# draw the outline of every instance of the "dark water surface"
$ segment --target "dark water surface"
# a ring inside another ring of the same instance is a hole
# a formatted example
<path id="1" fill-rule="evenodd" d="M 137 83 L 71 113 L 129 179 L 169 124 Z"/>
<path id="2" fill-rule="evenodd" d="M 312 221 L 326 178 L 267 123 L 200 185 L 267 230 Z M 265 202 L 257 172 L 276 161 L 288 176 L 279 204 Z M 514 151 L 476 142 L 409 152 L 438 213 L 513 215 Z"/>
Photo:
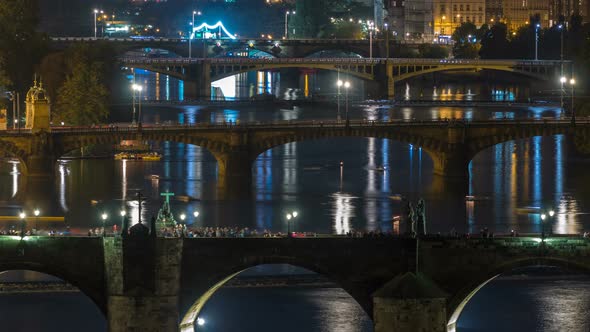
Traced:
<path id="1" fill-rule="evenodd" d="M 429 232 L 477 232 L 484 227 L 502 233 L 514 229 L 522 233 L 541 231 L 540 210 L 552 208 L 558 213 L 550 223 L 555 233 L 578 233 L 590 230 L 590 186 L 589 161 L 573 156 L 567 136 L 552 136 L 506 142 L 480 152 L 470 164 L 471 180 L 467 183 L 447 183 L 432 174 L 432 160 L 420 148 L 385 139 L 347 138 L 300 142 L 279 146 L 260 155 L 252 166 L 253 178 L 253 197 L 237 201 L 216 200 L 217 162 L 207 150 L 196 146 L 166 142 L 153 146 L 165 156 L 161 162 L 90 160 L 59 161 L 54 180 L 43 182 L 27 181 L 18 171 L 18 164 L 7 162 L 0 164 L 0 215 L 15 215 L 22 208 L 29 212 L 39 207 L 43 215 L 65 215 L 67 224 L 75 228 L 100 227 L 99 214 L 109 213 L 108 226 L 121 222 L 117 212 L 124 206 L 136 223 L 139 219 L 135 190 L 141 190 L 148 199 L 142 203 L 142 220 L 154 215 L 162 202 L 160 193 L 167 190 L 200 199 L 189 203 L 172 201 L 174 214 L 187 213 L 189 224 L 201 226 L 243 226 L 286 232 L 285 213 L 298 210 L 295 230 L 342 234 L 350 230 L 392 230 L 391 218 L 402 211 L 400 195 L 414 201 L 421 197 L 425 199 Z M 372 331 L 372 323 L 355 302 L 339 288 L 225 288 L 216 293 L 204 309 L 205 328 L 210 331 Z M 531 274 L 504 276 L 485 286 L 469 303 L 459 321 L 459 331 L 588 331 L 590 280 L 582 276 Z M 8 331 L 104 331 L 106 324 L 99 311 L 88 298 L 76 293 L 55 294 L 0 295 L 0 319 Z M 169 121 L 182 123 L 314 119 L 337 119 L 338 114 L 335 106 L 298 107 L 291 109 L 264 106 L 225 108 L 188 106 L 178 107 L 144 107 L 144 122 Z M 553 117 L 560 114 L 554 109 L 541 107 L 523 109 L 424 107 L 396 107 L 358 106 L 351 109 L 351 117 L 373 120 L 458 118 L 468 119 Z M 119 109 L 113 121 L 129 121 L 130 110 Z M 465 202 L 466 194 L 475 195 L 476 201 Z M 40 227 L 63 228 L 61 223 Z M 197 210 L 201 214 L 194 220 L 191 213 Z M 151 174 L 158 175 L 159 179 L 151 180 Z"/>

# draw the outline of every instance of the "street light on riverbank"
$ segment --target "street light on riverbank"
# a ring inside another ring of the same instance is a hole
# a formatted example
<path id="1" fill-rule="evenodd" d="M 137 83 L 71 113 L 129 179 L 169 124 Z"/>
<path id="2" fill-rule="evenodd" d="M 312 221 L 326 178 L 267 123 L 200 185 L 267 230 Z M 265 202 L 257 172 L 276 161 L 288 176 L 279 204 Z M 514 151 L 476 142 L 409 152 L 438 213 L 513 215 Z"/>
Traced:
<path id="1" fill-rule="evenodd" d="M 39 209 L 35 209 L 34 211 L 35 221 L 35 229 L 37 229 L 38 225 L 38 218 L 40 214 L 40 210 Z"/>
<path id="2" fill-rule="evenodd" d="M 296 211 L 292 211 L 294 212 L 289 213 L 286 215 L 288 230 L 288 237 L 292 237 L 291 226 L 291 220 L 297 217 L 298 216 L 298 212 Z"/>
<path id="3" fill-rule="evenodd" d="M 133 118 L 132 123 L 134 124 L 136 123 L 135 118 L 135 93 L 137 92 L 139 93 L 138 104 L 138 116 L 137 123 L 141 124 L 141 93 L 143 89 L 143 85 L 134 84 L 132 85 L 133 95 Z"/>
<path id="4" fill-rule="evenodd" d="M 19 214 L 19 216 L 21 220 L 21 229 L 20 236 L 21 240 L 24 238 L 25 234 L 26 215 L 27 214 L 23 211 L 21 211 Z"/>
<path id="5" fill-rule="evenodd" d="M 106 234 L 106 221 L 108 217 L 107 213 L 103 212 L 101 216 L 102 222 L 102 236 L 104 237 Z"/>
<path id="6" fill-rule="evenodd" d="M 348 103 L 349 89 L 351 86 L 350 82 L 349 81 L 345 81 L 343 85 L 345 89 L 346 93 L 345 94 L 345 113 L 346 123 L 348 126 L 349 121 L 348 108 Z"/>

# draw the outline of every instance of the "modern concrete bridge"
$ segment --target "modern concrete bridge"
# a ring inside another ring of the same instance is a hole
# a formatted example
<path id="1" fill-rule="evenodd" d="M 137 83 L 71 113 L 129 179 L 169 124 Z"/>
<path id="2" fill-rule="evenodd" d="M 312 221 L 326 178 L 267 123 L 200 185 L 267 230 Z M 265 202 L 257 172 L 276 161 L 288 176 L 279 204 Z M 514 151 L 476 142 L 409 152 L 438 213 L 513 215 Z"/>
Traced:
<path id="1" fill-rule="evenodd" d="M 111 332 L 147 331 L 162 332 L 199 330 L 195 322 L 207 301 L 224 283 L 243 270 L 260 264 L 283 263 L 299 266 L 321 274 L 336 283 L 352 296 L 373 320 L 376 332 L 455 331 L 457 320 L 465 304 L 486 283 L 500 274 L 521 266 L 536 265 L 553 265 L 590 273 L 590 240 L 579 237 L 537 238 L 533 237 L 468 239 L 446 238 L 341 238 L 155 238 L 145 226 L 131 228 L 133 236 L 121 237 L 26 237 L 0 236 L 0 271 L 23 269 L 38 271 L 56 276 L 76 286 L 93 301 L 105 315 Z"/>
<path id="2" fill-rule="evenodd" d="M 394 82 L 402 81 L 413 77 L 441 71 L 476 70 L 491 70 L 509 72 L 539 80 L 557 79 L 560 73 L 562 61 L 530 60 L 489 60 L 390 58 L 290 58 L 261 59 L 239 58 L 167 58 L 123 57 L 119 60 L 126 66 L 132 68 L 138 68 L 171 76 L 184 81 L 185 87 L 185 99 L 196 100 L 209 100 L 211 96 L 211 82 L 241 73 L 286 68 L 306 68 L 336 71 L 343 75 L 353 76 L 373 83 L 373 90 L 377 91 L 377 95 L 390 99 L 394 98 Z M 564 65 L 568 73 L 571 66 L 571 62 L 565 61 Z"/>
<path id="3" fill-rule="evenodd" d="M 579 119 L 574 125 L 570 119 L 562 120 L 507 120 L 485 121 L 393 121 L 387 122 L 365 121 L 333 122 L 323 121 L 289 121 L 272 123 L 224 124 L 200 124 L 188 126 L 167 126 L 119 127 L 89 128 L 53 127 L 48 131 L 33 133 L 29 131 L 14 131 L 0 132 L 0 154 L 20 159 L 22 172 L 30 176 L 52 176 L 57 159 L 68 152 L 87 146 L 101 144 L 118 144 L 123 140 L 139 140 L 159 142 L 168 141 L 197 145 L 210 151 L 218 162 L 218 186 L 221 197 L 247 197 L 251 191 L 252 173 L 251 166 L 260 154 L 271 148 L 292 142 L 339 137 L 385 138 L 421 147 L 433 160 L 435 174 L 448 178 L 464 180 L 468 178 L 468 164 L 477 153 L 491 146 L 508 141 L 533 137 L 563 134 L 577 136 L 582 139 L 590 139 L 590 119 Z"/>

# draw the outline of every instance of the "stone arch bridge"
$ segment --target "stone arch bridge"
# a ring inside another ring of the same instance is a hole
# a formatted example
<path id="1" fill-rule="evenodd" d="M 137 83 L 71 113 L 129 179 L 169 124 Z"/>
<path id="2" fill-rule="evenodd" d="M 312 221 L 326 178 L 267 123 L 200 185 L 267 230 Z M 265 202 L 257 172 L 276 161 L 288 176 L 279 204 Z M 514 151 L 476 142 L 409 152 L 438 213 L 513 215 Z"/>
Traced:
<path id="1" fill-rule="evenodd" d="M 494 277 L 517 267 L 532 265 L 553 265 L 590 273 L 590 240 L 579 237 L 462 239 L 441 237 L 416 239 L 387 237 L 369 238 L 352 238 L 332 236 L 320 236 L 311 238 L 196 238 L 80 237 L 32 237 L 0 236 L 0 270 L 27 269 L 55 275 L 76 286 L 94 302 L 106 316 L 110 332 L 147 331 L 162 332 L 195 331 L 195 321 L 206 302 L 224 283 L 243 270 L 260 264 L 277 263 L 294 264 L 322 274 L 341 287 L 358 303 L 373 320 L 376 332 L 454 332 L 461 310 L 474 293 Z"/>
<path id="2" fill-rule="evenodd" d="M 250 71 L 258 71 L 285 68 L 306 68 L 336 71 L 365 80 L 375 82 L 381 95 L 390 99 L 394 99 L 394 83 L 417 76 L 443 71 L 472 70 L 491 70 L 509 72 L 541 80 L 558 79 L 561 68 L 561 61 L 529 60 L 480 60 L 458 59 L 411 59 L 377 58 L 370 59 L 362 58 L 288 58 L 266 59 L 229 58 L 193 59 L 181 58 L 119 58 L 125 66 L 132 68 L 139 68 L 172 76 L 185 82 L 185 99 L 211 99 L 211 82 L 233 75 Z M 567 72 L 572 62 L 564 62 Z"/>
<path id="3" fill-rule="evenodd" d="M 468 178 L 468 164 L 477 153 L 496 144 L 518 139 L 562 134 L 579 136 L 587 139 L 590 135 L 590 121 L 584 120 L 575 122 L 568 120 L 509 120 L 487 121 L 392 121 L 388 122 L 360 121 L 322 122 L 313 121 L 246 124 L 200 124 L 193 126 L 145 126 L 141 128 L 73 128 L 53 127 L 50 132 L 37 133 L 12 131 L 0 133 L 0 152 L 7 156 L 17 158 L 21 161 L 23 172 L 31 176 L 51 176 L 57 159 L 66 153 L 86 146 L 100 144 L 117 144 L 121 141 L 131 139 L 162 142 L 167 141 L 198 145 L 210 151 L 218 162 L 218 185 L 221 197 L 237 197 L 246 196 L 251 192 L 252 164 L 261 153 L 274 147 L 292 142 L 339 137 L 366 137 L 385 138 L 421 147 L 433 160 L 435 174 L 445 177 L 464 180 Z"/>

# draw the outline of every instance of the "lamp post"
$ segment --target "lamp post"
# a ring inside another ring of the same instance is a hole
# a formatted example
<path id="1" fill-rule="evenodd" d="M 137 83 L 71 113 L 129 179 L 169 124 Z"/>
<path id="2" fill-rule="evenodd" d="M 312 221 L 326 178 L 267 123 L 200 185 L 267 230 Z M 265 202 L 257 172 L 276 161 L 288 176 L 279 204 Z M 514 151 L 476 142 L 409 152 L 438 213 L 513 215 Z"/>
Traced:
<path id="1" fill-rule="evenodd" d="M 25 235 L 25 231 L 26 225 L 25 227 L 26 219 L 26 213 L 23 211 L 22 210 L 19 214 L 19 217 L 21 221 L 21 230 L 20 235 L 21 241 L 24 237 Z"/>
<path id="2" fill-rule="evenodd" d="M 345 89 L 346 93 L 345 94 L 345 112 L 346 124 L 348 127 L 349 123 L 348 106 L 348 103 L 349 89 L 351 85 L 349 81 L 345 81 L 343 85 Z"/>
<path id="3" fill-rule="evenodd" d="M 564 111 L 564 85 L 567 81 L 566 77 L 563 76 L 563 74 L 560 78 L 560 104 L 561 112 L 563 115 Z"/>
<path id="4" fill-rule="evenodd" d="M 138 107 L 139 111 L 138 112 L 138 116 L 137 123 L 141 124 L 141 93 L 143 89 L 142 85 L 134 84 L 133 83 L 132 88 L 134 92 L 134 101 L 135 99 L 135 92 L 138 92 L 139 94 L 138 103 Z M 134 102 L 133 113 L 133 123 L 135 123 L 135 104 Z"/>
<path id="5" fill-rule="evenodd" d="M 121 226 L 121 231 L 123 230 L 125 222 L 126 211 L 123 208 L 120 212 L 121 220 L 122 221 Z"/>
<path id="6" fill-rule="evenodd" d="M 37 229 L 38 225 L 37 226 L 38 222 L 38 218 L 40 214 L 40 210 L 39 209 L 35 209 L 34 211 L 35 221 L 35 229 Z"/>
<path id="7" fill-rule="evenodd" d="M 542 225 L 542 241 L 543 239 L 543 242 L 546 237 L 545 229 L 546 225 L 545 221 L 549 216 L 548 222 L 552 220 L 555 214 L 555 211 L 551 209 L 546 213 L 542 213 L 541 215 Z M 551 234 L 551 226 L 548 233 Z"/>
<path id="8" fill-rule="evenodd" d="M 538 60 L 538 32 L 541 25 L 539 24 L 541 23 L 536 23 L 535 28 L 535 60 Z"/>
<path id="9" fill-rule="evenodd" d="M 97 39 L 97 16 L 99 13 L 102 14 L 105 12 L 102 10 L 95 9 L 93 10 L 94 18 L 94 39 Z"/>
<path id="10" fill-rule="evenodd" d="M 292 211 L 294 212 L 289 213 L 286 215 L 288 230 L 288 237 L 292 237 L 291 226 L 291 220 L 297 217 L 298 216 L 298 212 L 296 211 Z"/>
<path id="11" fill-rule="evenodd" d="M 368 21 L 369 39 L 370 43 L 369 54 L 369 58 L 372 59 L 373 49 L 373 34 L 374 24 L 372 21 Z"/>
<path id="12" fill-rule="evenodd" d="M 571 90 L 571 108 L 572 118 L 572 122 L 575 123 L 575 85 L 576 83 L 575 78 L 572 77 L 570 80 Z"/>
<path id="13" fill-rule="evenodd" d="M 106 233 L 106 220 L 108 219 L 108 215 L 104 212 L 101 214 L 102 224 L 102 237 L 105 237 Z"/>
<path id="14" fill-rule="evenodd" d="M 195 15 L 201 15 L 201 13 L 202 12 L 193 10 L 192 15 L 191 31 L 189 35 L 189 59 L 192 58 L 192 41 L 194 33 L 195 19 Z"/>
<path id="15" fill-rule="evenodd" d="M 296 13 L 296 11 L 286 11 L 285 14 L 285 20 L 284 33 L 285 39 L 288 39 L 288 16 L 291 15 L 295 15 Z"/>
<path id="16" fill-rule="evenodd" d="M 342 80 L 339 79 L 337 82 L 337 106 L 338 118 L 340 115 L 340 97 L 341 91 L 340 93 L 341 88 L 343 85 L 344 84 Z"/>

